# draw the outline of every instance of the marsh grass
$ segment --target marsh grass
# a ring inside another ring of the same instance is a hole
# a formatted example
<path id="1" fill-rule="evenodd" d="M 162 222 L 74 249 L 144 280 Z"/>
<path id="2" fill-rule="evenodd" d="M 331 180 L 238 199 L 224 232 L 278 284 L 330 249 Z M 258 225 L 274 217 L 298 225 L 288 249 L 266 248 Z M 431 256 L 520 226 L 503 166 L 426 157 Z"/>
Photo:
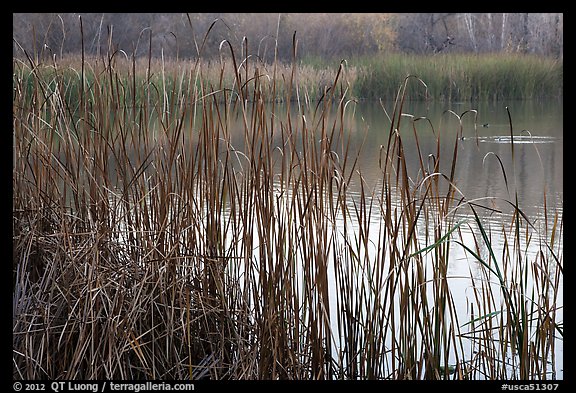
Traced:
<path id="1" fill-rule="evenodd" d="M 429 86 L 426 92 L 415 84 L 408 85 L 406 93 L 408 98 L 417 100 L 428 99 L 450 102 L 465 102 L 553 98 L 561 97 L 563 93 L 563 64 L 561 60 L 529 55 L 511 54 L 451 54 L 431 56 L 392 53 L 384 55 L 350 59 L 346 61 L 346 82 L 349 87 L 347 95 L 350 99 L 383 99 L 393 102 L 406 75 L 416 75 Z M 151 84 L 160 89 L 166 83 L 166 90 L 172 90 L 179 83 L 196 83 L 198 86 L 180 86 L 186 89 L 199 89 L 200 82 L 205 86 L 234 86 L 235 74 L 232 67 L 222 67 L 223 63 L 232 61 L 228 54 L 223 54 L 220 60 L 160 59 L 132 58 L 122 51 L 110 59 L 91 57 L 85 59 L 86 64 L 110 63 L 122 83 L 131 83 L 127 79 L 129 75 L 140 83 Z M 263 100 L 281 102 L 289 98 L 294 101 L 317 102 L 324 93 L 324 88 L 331 85 L 338 62 L 324 59 L 306 58 L 296 62 L 298 84 L 291 87 L 289 78 L 275 78 L 273 74 L 289 76 L 294 65 L 282 63 L 264 63 L 256 55 L 238 62 L 243 65 L 243 81 L 255 76 L 247 76 L 245 71 L 252 66 L 261 69 L 259 85 L 263 92 Z M 77 55 L 69 55 L 58 60 L 58 67 L 71 83 L 77 83 L 81 79 L 73 75 L 81 70 L 82 58 Z M 37 72 L 50 74 L 54 60 L 49 58 L 39 64 L 40 68 Z M 96 78 L 92 66 L 85 69 L 84 77 L 89 85 Z M 202 68 L 201 80 L 181 77 Z M 34 74 L 26 74 L 26 83 L 33 83 Z M 251 89 L 254 85 L 248 82 L 243 89 Z M 76 87 L 68 93 L 81 91 Z M 253 92 L 246 96 L 253 97 Z"/>
<path id="2" fill-rule="evenodd" d="M 237 58 L 234 48 L 223 41 L 223 60 L 215 66 L 198 61 L 181 68 L 161 61 L 156 65 L 113 52 L 93 61 L 82 57 L 80 69 L 55 62 L 42 63 L 30 56 L 25 60 L 14 59 L 13 91 L 13 377 L 21 379 L 551 379 L 556 377 L 555 354 L 558 336 L 563 334 L 558 293 L 562 280 L 562 215 L 547 219 L 543 237 L 513 199 L 514 216 L 495 230 L 483 220 L 481 201 L 469 201 L 459 191 L 454 176 L 462 128 L 437 136 L 437 154 L 432 161 L 418 151 L 404 151 L 399 123 L 410 122 L 418 139 L 417 127 L 433 127 L 431 123 L 403 116 L 403 106 L 412 89 L 427 93 L 423 79 L 404 76 L 389 113 L 390 128 L 381 130 L 387 141 L 380 149 L 381 185 L 367 184 L 357 163 L 362 148 L 351 148 L 346 122 L 357 103 L 350 99 L 349 69 L 343 61 L 317 97 L 303 84 L 295 61 L 291 68 Z M 457 309 L 450 282 L 466 279 L 473 294 L 467 314 Z M 470 278 L 450 277 L 448 269 L 456 246 L 470 258 Z M 500 231 L 507 242 L 498 255 L 493 246 L 492 231 Z M 406 165 L 406 154 L 419 154 L 420 164 L 415 176 Z M 453 155 L 440 155 L 441 142 L 453 146 Z M 280 107 L 270 95 L 298 105 Z M 464 229 L 473 234 L 473 243 L 465 240 Z M 236 118 L 241 119 L 241 130 L 232 129 Z M 454 213 L 468 210 L 468 220 Z M 535 243 L 538 253 L 526 252 Z"/>
<path id="3" fill-rule="evenodd" d="M 355 81 L 353 93 L 358 97 L 367 98 L 394 97 L 399 87 L 399 83 L 408 75 L 416 75 L 428 85 L 431 98 L 450 102 L 459 101 L 530 99 L 562 96 L 563 67 L 562 61 L 537 56 L 514 54 L 451 54 L 430 56 L 403 54 L 384 54 L 386 55 L 355 59 L 351 62 L 356 66 L 358 76 Z M 408 87 L 409 98 L 422 99 L 423 91 L 414 84 Z"/>

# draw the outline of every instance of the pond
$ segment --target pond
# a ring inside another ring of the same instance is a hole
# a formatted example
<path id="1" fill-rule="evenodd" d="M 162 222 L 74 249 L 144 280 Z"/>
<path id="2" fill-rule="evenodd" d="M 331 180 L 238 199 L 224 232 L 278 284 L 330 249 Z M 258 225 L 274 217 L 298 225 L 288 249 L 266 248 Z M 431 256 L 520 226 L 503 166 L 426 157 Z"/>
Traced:
<path id="1" fill-rule="evenodd" d="M 437 135 L 445 141 L 441 146 L 442 154 L 454 154 L 454 136 L 459 131 L 460 121 L 454 114 L 460 115 L 474 108 L 477 112 L 469 112 L 462 117 L 462 138 L 458 142 L 454 184 L 468 200 L 476 200 L 488 209 L 478 209 L 491 233 L 492 246 L 496 255 L 505 255 L 505 244 L 508 240 L 500 229 L 502 222 L 511 220 L 513 209 L 511 204 L 517 199 L 517 206 L 541 232 L 546 233 L 544 222 L 563 212 L 563 110 L 562 101 L 555 100 L 546 102 L 532 101 L 492 102 L 451 104 L 439 103 L 406 102 L 403 112 L 415 116 L 407 118 L 400 130 L 404 143 L 405 155 L 409 171 L 414 177 L 418 176 L 419 161 L 414 134 L 416 130 L 421 154 L 424 158 L 435 155 Z M 378 165 L 378 146 L 385 143 L 390 123 L 380 104 L 361 103 L 358 107 L 357 128 L 367 130 L 360 166 L 368 182 L 376 183 L 381 172 Z M 475 268 L 461 246 L 451 247 L 453 261 L 448 268 L 449 284 L 455 299 L 456 308 L 463 314 L 468 313 L 473 294 L 471 281 L 464 279 Z M 562 341 L 558 339 L 556 356 L 557 378 L 563 379 L 563 350 Z M 539 241 L 526 242 L 526 255 L 534 255 L 540 252 Z M 558 305 L 563 305 L 563 286 L 560 280 L 558 295 Z M 458 210 L 457 214 L 464 219 L 471 214 L 469 210 Z M 462 239 L 473 244 L 473 237 L 468 232 Z M 422 120 L 412 121 L 420 116 L 430 119 L 431 124 Z M 556 315 L 562 320 L 562 309 Z M 446 167 L 441 170 L 448 174 L 450 169 Z M 530 259 L 524 255 L 523 261 Z"/>
<path id="2" fill-rule="evenodd" d="M 399 132 L 402 138 L 408 173 L 415 181 L 420 175 L 420 156 L 425 162 L 425 166 L 429 168 L 438 153 L 436 144 L 440 145 L 440 155 L 446 158 L 437 169 L 445 174 L 450 172 L 455 143 L 457 138 L 457 161 L 454 180 L 456 186 L 467 199 L 487 197 L 500 208 L 507 208 L 499 199 L 514 199 L 517 192 L 519 208 L 528 216 L 538 215 L 544 203 L 543 197 L 545 193 L 547 209 L 562 213 L 563 197 L 563 105 L 561 100 L 541 101 L 521 101 L 465 103 L 451 103 L 412 101 L 405 101 Z M 332 141 L 332 146 L 350 145 L 347 151 L 352 156 L 359 150 L 357 169 L 361 173 L 367 188 L 377 191 L 382 181 L 382 168 L 383 148 L 388 142 L 390 131 L 393 102 L 383 103 L 367 101 L 348 104 L 343 122 L 344 140 Z M 313 134 L 320 127 L 312 116 L 293 105 L 291 116 L 293 124 L 302 123 L 301 114 Z M 246 148 L 241 130 L 230 138 L 233 145 L 241 150 Z M 230 129 L 242 130 L 243 126 L 240 115 Z M 284 141 L 272 137 L 272 148 L 279 148 Z M 283 105 L 276 104 L 274 113 L 286 113 Z"/>
<path id="3" fill-rule="evenodd" d="M 272 325 L 277 328 L 278 346 L 290 345 L 302 364 L 326 368 L 333 378 L 441 378 L 440 370 L 455 369 L 451 378 L 481 379 L 524 378 L 535 375 L 563 379 L 563 102 L 444 103 L 405 101 L 401 117 L 393 114 L 393 102 L 349 101 L 343 106 L 263 104 L 248 103 L 246 112 L 213 101 L 182 115 L 164 114 L 161 123 L 151 115 L 146 133 L 130 133 L 128 146 L 103 143 L 102 167 L 110 184 L 110 244 L 118 245 L 121 264 L 107 271 L 131 271 L 135 276 L 165 274 L 174 268 L 180 293 L 187 293 L 190 277 L 203 278 L 202 291 L 214 291 L 230 311 L 233 322 L 241 319 L 249 328 L 249 340 L 266 352 L 268 341 L 263 341 Z M 97 170 L 88 154 L 86 172 Z M 98 183 L 103 176 L 92 175 L 85 181 Z M 212 281 L 214 264 L 222 281 Z M 122 117 L 131 127 L 133 116 Z M 75 185 L 67 197 L 82 189 Z M 517 348 L 525 346 L 526 353 L 518 354 Z M 313 356 L 326 356 L 321 362 Z"/>
<path id="4" fill-rule="evenodd" d="M 75 370 L 84 375 L 108 376 L 109 368 L 100 364 L 101 342 L 106 346 L 114 376 L 191 378 L 193 367 L 220 377 L 367 379 L 563 379 L 563 113 L 561 101 L 450 103 L 405 101 L 400 108 L 391 101 L 374 102 L 350 99 L 334 86 L 321 102 L 271 102 L 253 77 L 243 85 L 251 94 L 244 96 L 236 88 L 162 91 L 152 82 L 138 99 L 136 77 L 125 87 L 118 77 L 107 93 L 108 82 L 90 84 L 79 104 L 67 102 L 61 90 L 44 96 L 19 83 L 14 95 L 13 213 L 14 375 L 54 379 Z M 54 364 L 49 354 L 63 350 L 74 355 Z M 296 88 L 296 99 L 308 97 Z"/>
<path id="5" fill-rule="evenodd" d="M 500 257 L 506 255 L 507 243 L 511 241 L 501 229 L 503 222 L 510 222 L 514 210 L 511 202 L 517 205 L 539 231 L 549 238 L 551 223 L 555 216 L 563 217 L 563 102 L 555 100 L 546 102 L 532 101 L 493 102 L 448 104 L 442 103 L 406 102 L 402 111 L 415 117 L 405 116 L 400 128 L 408 171 L 414 179 L 421 178 L 419 156 L 423 157 L 428 167 L 437 153 L 437 137 L 445 141 L 440 144 L 440 154 L 453 156 L 456 141 L 457 163 L 455 169 L 454 184 L 468 201 L 475 200 L 487 209 L 477 209 L 490 235 L 494 253 Z M 377 185 L 382 175 L 379 162 L 380 146 L 385 144 L 390 127 L 390 121 L 379 103 L 362 102 L 357 105 L 354 126 L 358 139 L 355 144 L 359 145 L 365 136 L 359 167 L 367 183 Z M 478 267 L 458 243 L 451 247 L 452 254 L 448 269 L 449 285 L 455 300 L 455 307 L 462 316 L 469 312 L 474 297 L 473 282 L 465 277 L 479 277 Z M 541 251 L 539 241 L 526 241 L 520 263 L 524 263 Z M 558 378 L 563 379 L 563 348 L 561 340 L 557 340 L 556 365 Z M 473 237 L 471 233 L 478 230 L 463 226 L 462 243 L 474 244 L 480 236 Z M 471 216 L 469 209 L 457 209 L 457 219 L 465 220 Z M 558 306 L 563 306 L 563 284 L 559 281 Z M 450 174 L 450 168 L 446 166 L 439 171 Z M 455 141 L 460 125 L 462 138 Z M 563 320 L 561 308 L 556 316 Z M 391 114 L 391 108 L 383 107 Z M 464 113 L 472 109 L 478 111 Z"/>
<path id="6" fill-rule="evenodd" d="M 453 154 L 454 136 L 458 131 L 459 124 L 456 116 L 445 111 L 450 110 L 459 115 L 470 110 L 477 110 L 477 118 L 470 112 L 462 117 L 462 139 L 458 147 L 458 163 L 455 177 L 457 186 L 467 198 L 492 197 L 509 199 L 517 190 L 520 208 L 529 216 L 537 214 L 543 204 L 543 191 L 547 194 L 548 206 L 562 212 L 563 190 L 563 110 L 562 101 L 555 100 L 546 102 L 538 101 L 484 102 L 478 103 L 437 103 L 407 102 L 402 112 L 430 119 L 435 133 L 425 121 L 418 121 L 416 127 L 422 156 L 436 153 L 436 133 L 445 141 L 441 146 L 447 154 Z M 358 114 L 365 120 L 358 120 L 357 128 L 368 128 L 361 165 L 366 178 L 377 179 L 379 171 L 377 165 L 378 145 L 385 144 L 390 123 L 379 104 L 362 103 L 358 108 Z M 410 118 L 406 118 L 401 129 L 405 142 L 406 158 L 410 167 L 414 169 L 419 167 L 417 154 L 409 154 L 416 149 Z M 507 107 L 511 116 L 515 158 L 512 162 L 511 133 Z M 503 162 L 501 166 L 495 155 Z M 503 175 L 502 166 L 507 173 Z M 477 123 L 474 129 L 474 119 Z"/>
<path id="7" fill-rule="evenodd" d="M 550 233 L 558 231 L 557 222 L 562 222 L 563 206 L 563 111 L 562 100 L 465 103 L 448 103 L 409 101 L 404 103 L 398 134 L 401 138 L 407 172 L 413 189 L 422 188 L 422 179 L 435 173 L 454 174 L 451 184 L 457 189 L 456 196 L 467 202 L 452 210 L 452 223 L 459 227 L 450 244 L 446 278 L 455 312 L 461 322 L 496 316 L 501 312 L 488 307 L 484 312 L 473 308 L 479 304 L 477 287 L 489 286 L 493 305 L 508 304 L 506 291 L 500 292 L 501 285 L 533 302 L 535 292 L 547 287 L 527 273 L 540 261 L 549 265 L 548 273 L 557 277 L 556 310 L 557 321 L 563 321 L 563 282 L 553 257 L 545 258 L 547 243 L 558 243 L 552 246 L 561 259 L 563 242 Z M 382 206 L 383 162 L 390 133 L 393 104 L 360 101 L 349 103 L 342 121 L 343 135 L 328 143 L 350 153 L 348 160 L 358 159 L 354 171 L 360 176 L 352 178 L 348 192 L 353 201 L 364 198 L 366 203 Z M 333 230 L 341 235 L 347 233 L 350 239 L 341 243 L 353 242 L 365 235 L 366 254 L 359 258 L 369 265 L 379 260 L 390 259 L 389 250 L 383 251 L 384 215 L 382 209 L 374 208 L 364 222 L 357 225 L 343 217 Z M 426 269 L 431 276 L 437 267 L 428 254 L 435 240 L 430 238 L 430 222 L 438 224 L 441 219 L 421 222 L 417 235 L 426 258 Z M 338 268 L 328 268 L 332 330 L 337 331 L 340 286 L 337 282 Z M 553 356 L 554 370 L 548 377 L 563 379 L 563 340 L 557 335 Z M 313 115 L 300 112 L 297 106 L 291 110 L 294 124 L 305 124 L 313 133 L 325 126 L 318 126 Z M 484 276 L 488 260 L 501 263 L 508 275 L 504 283 Z M 468 346 L 462 351 L 472 358 L 487 351 L 470 332 Z M 516 232 L 513 228 L 520 215 L 528 223 Z M 429 284 L 425 291 L 432 300 L 438 286 Z M 350 227 L 358 229 L 361 234 L 349 235 Z M 280 146 L 284 141 L 272 139 L 273 146 Z M 479 217 L 475 218 L 468 204 L 473 205 Z M 362 280 L 374 284 L 364 271 Z M 322 135 L 315 135 L 315 142 L 322 143 Z M 470 250 L 476 247 L 479 251 L 476 257 Z M 385 347 L 394 347 L 392 341 L 386 341 Z M 445 157 L 435 168 L 437 157 Z M 334 242 L 334 254 L 338 253 L 338 244 Z M 460 328 L 466 331 L 467 323 L 462 322 Z M 421 339 L 420 334 L 415 327 L 413 333 Z M 391 205 L 401 205 L 402 201 L 396 200 Z M 513 359 L 508 359 L 508 366 L 515 364 Z M 336 344 L 333 349 L 337 352 L 342 349 Z M 452 169 L 453 157 L 457 157 L 456 164 Z M 337 155 L 338 163 L 346 158 Z M 367 309 L 375 305 L 367 301 Z M 492 337 L 497 343 L 502 337 Z M 278 114 L 286 111 L 277 107 Z M 430 303 L 431 310 L 438 306 Z M 448 363 L 456 362 L 452 356 Z"/>

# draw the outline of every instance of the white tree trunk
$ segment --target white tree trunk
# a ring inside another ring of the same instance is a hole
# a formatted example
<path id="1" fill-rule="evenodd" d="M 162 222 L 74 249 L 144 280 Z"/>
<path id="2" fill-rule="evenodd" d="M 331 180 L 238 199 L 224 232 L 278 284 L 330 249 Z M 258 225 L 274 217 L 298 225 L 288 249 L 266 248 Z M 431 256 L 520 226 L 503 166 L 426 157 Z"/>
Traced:
<path id="1" fill-rule="evenodd" d="M 464 13 L 464 17 L 465 25 L 474 51 L 476 54 L 478 50 L 477 45 L 475 34 L 474 22 L 473 17 L 471 13 Z"/>
<path id="2" fill-rule="evenodd" d="M 502 13 L 502 21 L 501 32 L 500 49 L 504 51 L 506 44 L 507 46 L 506 31 L 507 13 Z"/>

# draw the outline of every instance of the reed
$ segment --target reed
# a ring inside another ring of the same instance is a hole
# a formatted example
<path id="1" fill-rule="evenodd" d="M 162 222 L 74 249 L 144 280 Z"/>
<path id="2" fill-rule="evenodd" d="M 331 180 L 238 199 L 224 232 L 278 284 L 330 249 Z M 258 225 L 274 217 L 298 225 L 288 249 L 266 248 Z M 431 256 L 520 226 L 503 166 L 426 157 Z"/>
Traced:
<path id="1" fill-rule="evenodd" d="M 358 77 L 354 85 L 354 95 L 364 98 L 394 97 L 402 80 L 408 75 L 416 75 L 426 82 L 429 87 L 430 98 L 447 101 L 468 101 L 514 99 L 534 99 L 548 97 L 557 97 L 562 95 L 563 66 L 561 61 L 537 56 L 514 54 L 450 54 L 430 56 L 402 54 L 384 54 L 380 56 L 358 59 L 351 61 L 358 69 Z M 422 91 L 411 85 L 409 91 L 411 99 L 422 99 Z"/>
<path id="2" fill-rule="evenodd" d="M 179 67 L 165 62 L 142 61 L 110 51 L 101 59 L 82 59 L 79 69 L 54 61 L 42 64 L 37 58 L 13 59 L 13 154 L 13 378 L 27 379 L 554 379 L 557 336 L 563 334 L 559 290 L 562 280 L 562 216 L 555 213 L 542 230 L 524 216 L 516 200 L 510 202 L 514 216 L 495 230 L 483 221 L 481 202 L 468 200 L 459 192 L 454 175 L 461 128 L 438 136 L 437 153 L 431 167 L 420 150 L 407 152 L 398 129 L 407 122 L 418 139 L 417 128 L 434 126 L 403 115 L 403 105 L 414 89 L 421 95 L 427 90 L 422 78 L 403 78 L 390 112 L 390 126 L 380 153 L 381 182 L 377 187 L 366 182 L 356 162 L 363 149 L 352 147 L 346 121 L 354 112 L 348 63 L 342 61 L 328 84 L 318 89 L 318 99 L 303 84 L 294 44 L 294 63 L 288 68 L 277 63 L 271 66 L 236 56 L 242 51 L 223 41 L 221 62 L 216 67 L 199 61 Z M 458 313 L 450 282 L 461 279 L 469 280 L 473 297 L 470 314 Z M 455 246 L 465 251 L 477 269 L 466 278 L 449 276 Z M 508 241 L 498 255 L 491 239 L 491 231 L 500 230 Z M 406 166 L 405 154 L 419 154 L 420 168 Z M 454 148 L 452 156 L 439 154 L 445 142 Z M 469 209 L 469 219 L 462 222 L 454 212 Z M 475 236 L 472 244 L 464 239 L 463 227 Z M 537 242 L 537 256 L 526 252 L 528 245 Z M 297 105 L 279 106 L 277 97 Z"/>
<path id="3" fill-rule="evenodd" d="M 561 61 L 537 56 L 514 54 L 452 54 L 429 56 L 392 53 L 383 55 L 350 59 L 347 63 L 346 82 L 350 85 L 349 97 L 360 99 L 382 99 L 393 101 L 406 75 L 416 75 L 428 85 L 428 97 L 423 96 L 424 92 L 415 85 L 408 86 L 407 95 L 411 100 L 431 99 L 450 102 L 555 98 L 563 95 L 563 65 Z M 298 83 L 293 94 L 287 92 L 290 88 L 286 80 L 279 78 L 271 79 L 273 69 L 284 75 L 290 75 L 292 66 L 284 63 L 268 64 L 252 56 L 245 62 L 256 64 L 263 71 L 260 86 L 264 90 L 263 98 L 267 101 L 284 101 L 288 95 L 293 100 L 318 101 L 323 93 L 323 87 L 331 84 L 337 62 L 307 57 L 297 63 Z M 157 85 L 164 83 L 170 84 L 179 83 L 171 77 L 192 71 L 198 61 L 177 59 L 149 59 L 138 58 L 133 77 L 139 80 L 147 80 Z M 203 83 L 207 85 L 217 85 L 223 81 L 227 86 L 234 84 L 235 73 L 228 66 L 222 74 L 221 62 L 229 61 L 229 57 L 223 57 L 220 62 L 199 60 L 201 64 Z M 72 55 L 60 60 L 60 68 L 68 70 L 70 83 L 76 83 L 79 79 L 72 76 L 80 67 L 81 57 Z M 121 78 L 126 78 L 128 69 L 132 68 L 132 60 L 120 54 L 114 58 L 114 68 Z M 161 80 L 161 69 L 170 70 L 166 79 Z M 85 78 L 94 79 L 91 70 L 86 70 Z M 91 63 L 98 62 L 97 58 L 86 59 Z M 245 88 L 253 88 L 248 83 Z M 33 83 L 32 78 L 27 83 Z"/>

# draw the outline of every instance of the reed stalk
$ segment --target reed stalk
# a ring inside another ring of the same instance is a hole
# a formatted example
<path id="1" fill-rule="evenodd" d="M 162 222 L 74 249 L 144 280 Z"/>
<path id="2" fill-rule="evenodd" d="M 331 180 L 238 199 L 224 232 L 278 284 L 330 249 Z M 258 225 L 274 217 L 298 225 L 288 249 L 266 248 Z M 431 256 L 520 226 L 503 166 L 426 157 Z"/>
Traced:
<path id="1" fill-rule="evenodd" d="M 358 103 L 352 99 L 351 68 L 343 61 L 316 97 L 302 81 L 304 71 L 296 66 L 297 41 L 294 35 L 294 62 L 290 69 L 236 56 L 248 51 L 223 41 L 218 68 L 196 60 L 179 69 L 165 59 L 137 59 L 109 49 L 99 60 L 82 57 L 79 69 L 58 62 L 44 63 L 37 57 L 13 60 L 13 378 L 28 379 L 554 379 L 556 374 L 555 353 L 563 331 L 559 293 L 562 281 L 562 215 L 546 219 L 545 235 L 523 214 L 517 198 L 509 202 L 515 213 L 498 228 L 489 227 L 479 212 L 483 207 L 460 193 L 455 176 L 462 121 L 455 130 L 436 131 L 431 123 L 405 115 L 403 106 L 413 88 L 426 96 L 430 87 L 420 78 L 406 77 L 397 92 L 380 156 L 381 182 L 377 187 L 367 182 L 358 163 L 363 147 L 352 148 L 347 122 Z M 468 315 L 459 312 L 450 283 L 467 279 L 473 296 Z M 474 269 L 467 278 L 450 277 L 455 247 L 466 252 Z M 437 135 L 437 147 L 432 166 L 417 142 L 422 128 Z M 408 152 L 399 128 L 412 127 L 417 149 Z M 507 243 L 498 252 L 491 237 L 500 230 Z M 408 167 L 406 154 L 419 154 L 419 168 Z M 452 155 L 441 155 L 441 143 L 452 147 Z M 463 229 L 473 234 L 473 244 L 464 239 Z M 454 213 L 469 210 L 467 221 Z M 536 256 L 526 250 L 537 242 Z M 297 105 L 279 105 L 277 97 Z"/>

